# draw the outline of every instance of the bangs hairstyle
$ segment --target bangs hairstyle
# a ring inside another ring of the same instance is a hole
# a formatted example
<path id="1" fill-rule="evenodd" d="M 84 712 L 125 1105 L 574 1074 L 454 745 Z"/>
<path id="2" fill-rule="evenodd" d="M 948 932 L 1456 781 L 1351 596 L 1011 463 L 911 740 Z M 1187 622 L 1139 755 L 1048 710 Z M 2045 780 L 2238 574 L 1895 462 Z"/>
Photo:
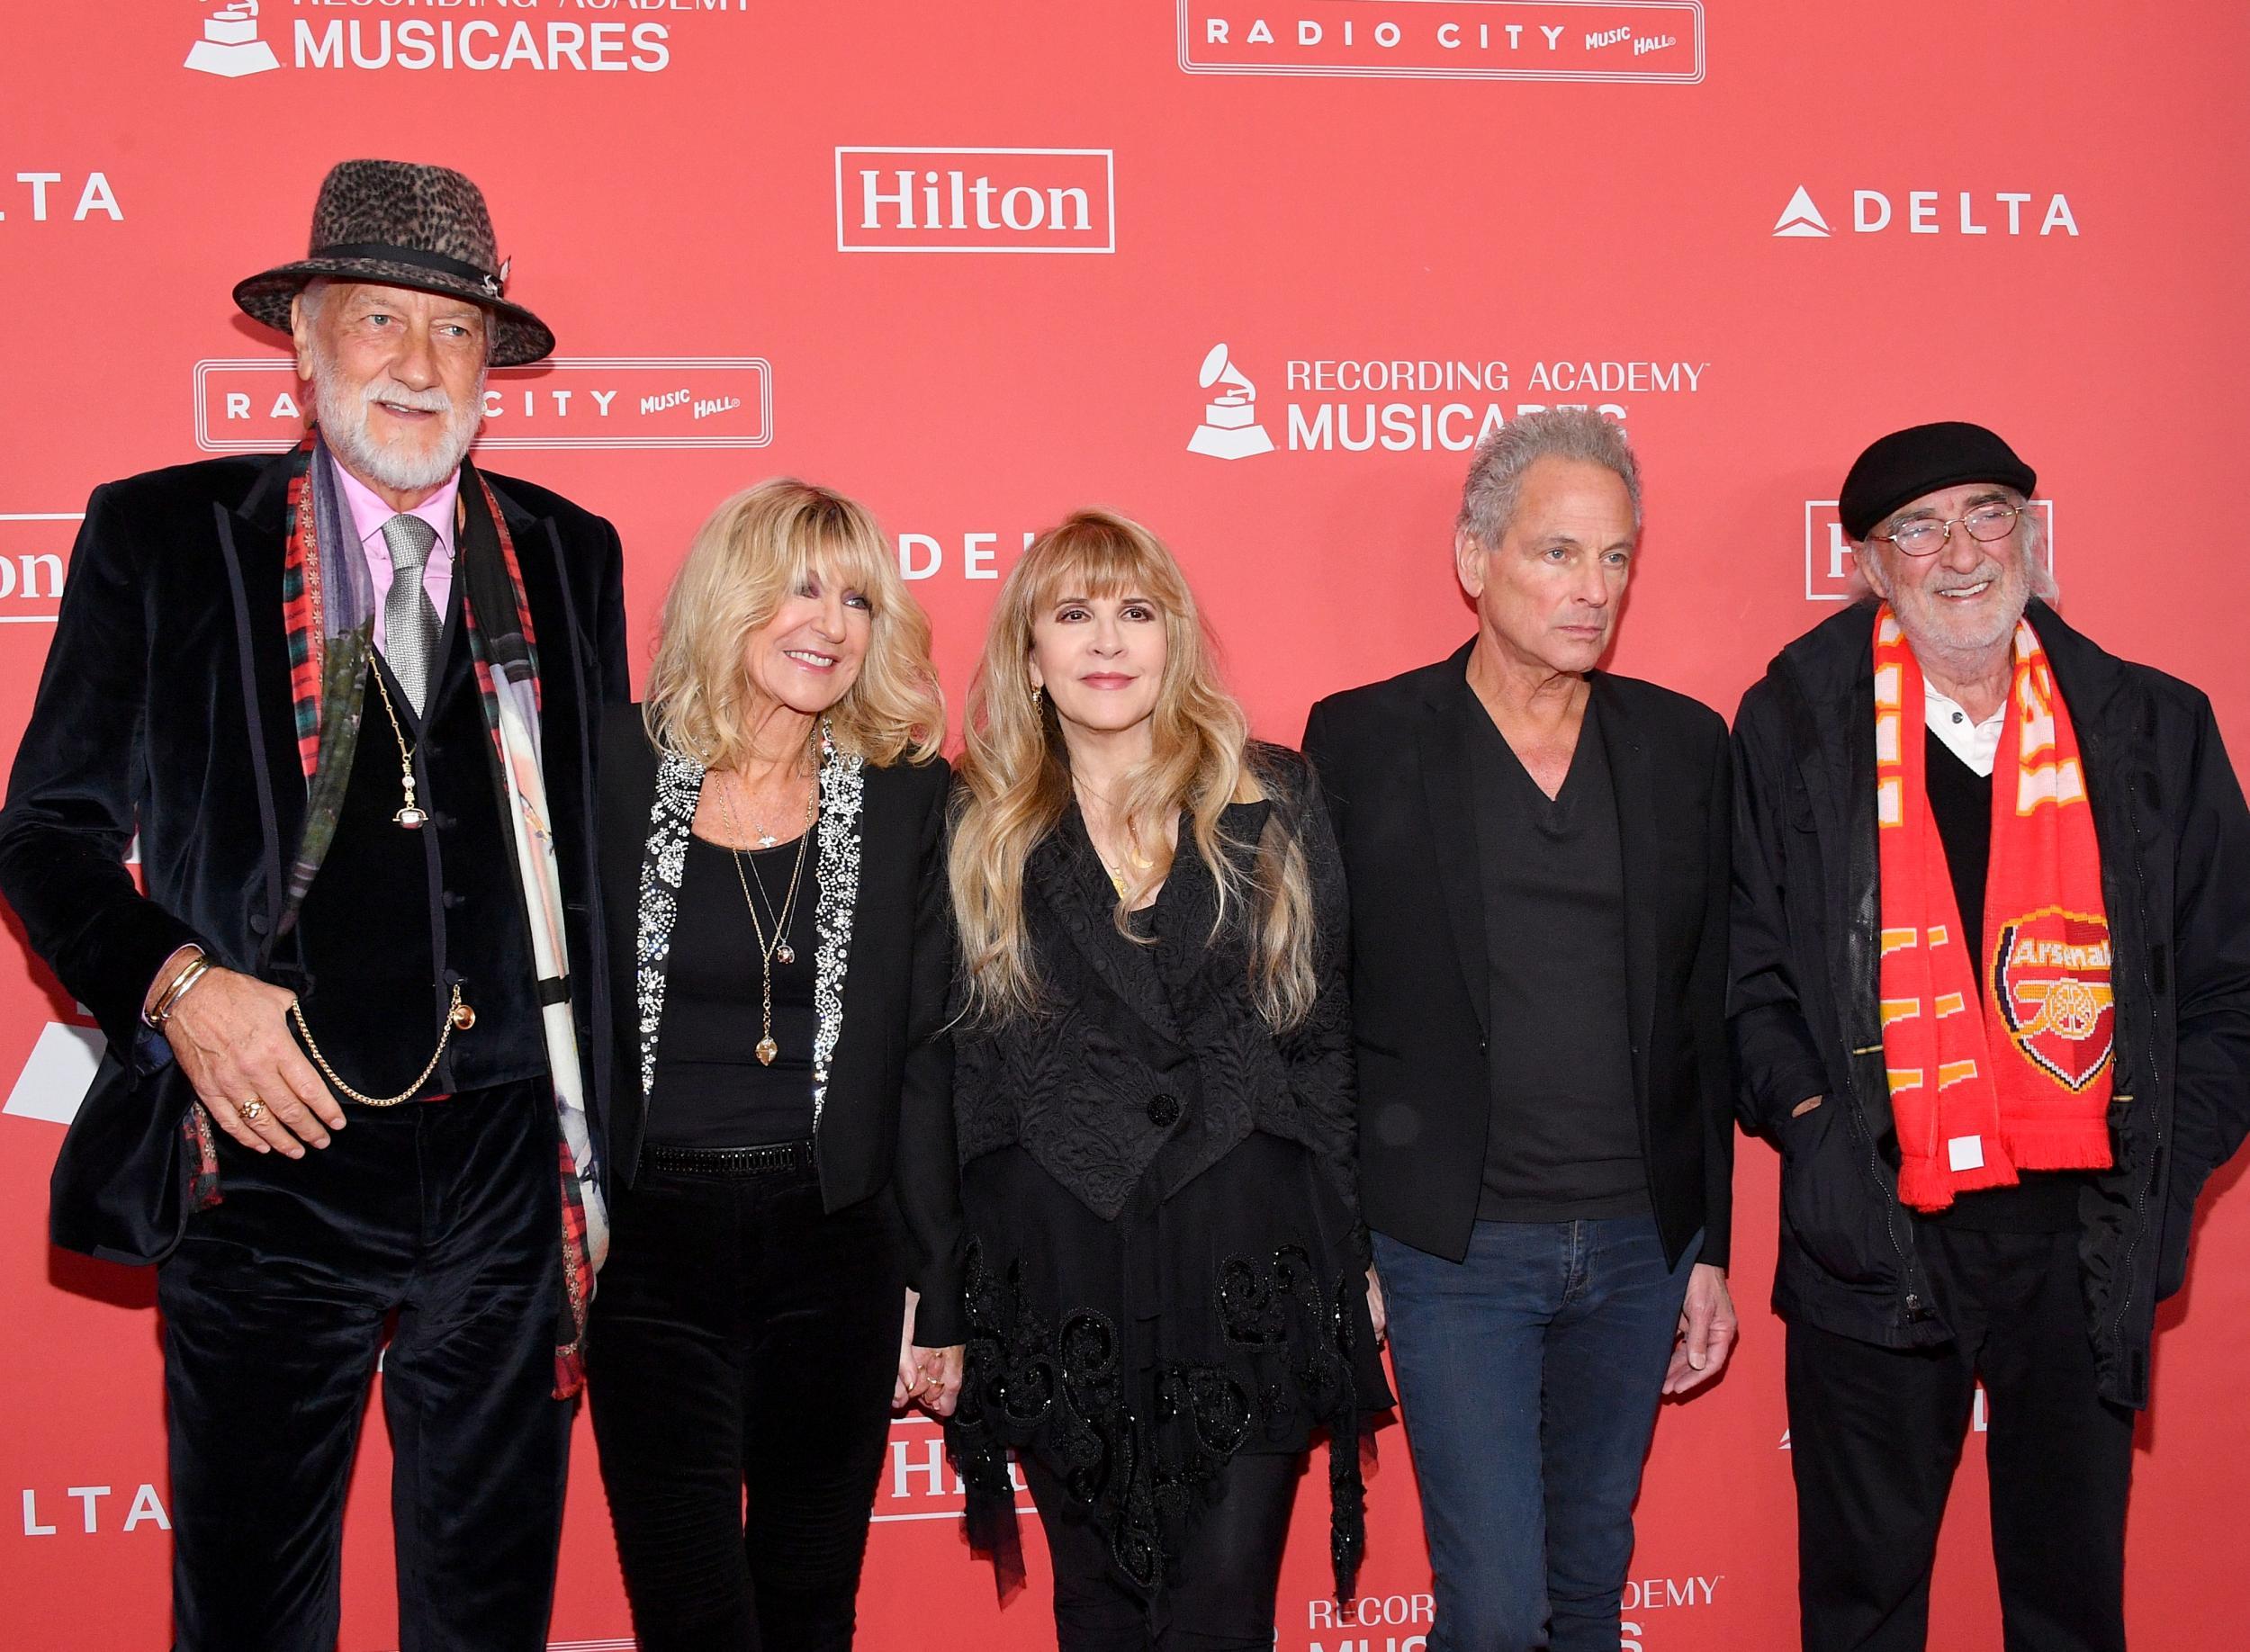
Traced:
<path id="1" fill-rule="evenodd" d="M 666 595 L 660 639 L 644 696 L 644 717 L 657 746 L 713 769 L 732 767 L 752 753 L 751 686 L 742 664 L 746 643 L 808 575 L 863 594 L 871 609 L 868 650 L 854 684 L 826 714 L 839 747 L 877 765 L 933 757 L 945 732 L 942 695 L 932 658 L 930 621 L 906 590 L 888 543 L 867 508 L 838 493 L 788 477 L 762 482 L 724 501 L 698 531 Z"/>
<path id="2" fill-rule="evenodd" d="M 1219 825 L 1227 806 L 1275 795 L 1250 746 L 1246 716 L 1219 679 L 1201 617 L 1178 562 L 1152 533 L 1120 515 L 1087 509 L 1039 535 L 1012 570 L 1001 592 L 968 696 L 949 868 L 972 1015 L 1003 1020 L 1036 1012 L 1040 1003 L 1023 913 L 1024 867 L 1033 848 L 1060 826 L 1074 800 L 1067 750 L 1051 699 L 1033 700 L 1030 664 L 1033 619 L 1069 598 L 1145 598 L 1158 609 L 1167 644 L 1148 762 L 1125 777 L 1120 804 L 1138 841 L 1156 856 L 1150 881 L 1170 875 L 1166 822 L 1184 810 L 1193 847 L 1214 875 L 1219 898 L 1211 941 L 1231 922 L 1248 927 L 1250 985 L 1262 1017 L 1278 1032 L 1297 1025 L 1310 1010 L 1317 991 L 1312 896 L 1306 858 L 1284 809 L 1275 809 L 1256 845 L 1229 843 Z M 1121 895 L 1113 914 L 1120 932 L 1141 945 Z M 1251 850 L 1246 872 L 1222 849 Z"/>

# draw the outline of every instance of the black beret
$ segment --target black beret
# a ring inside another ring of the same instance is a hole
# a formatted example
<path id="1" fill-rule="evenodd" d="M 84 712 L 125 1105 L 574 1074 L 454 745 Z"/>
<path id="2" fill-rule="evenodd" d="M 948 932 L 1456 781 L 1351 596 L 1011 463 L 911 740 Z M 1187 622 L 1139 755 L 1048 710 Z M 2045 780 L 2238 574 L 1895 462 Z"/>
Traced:
<path id="1" fill-rule="evenodd" d="M 1918 497 L 1947 488 L 1979 481 L 2004 485 L 2029 498 L 2035 490 L 2036 476 L 1999 435 L 1982 426 L 1966 422 L 1947 421 L 1917 426 L 1883 436 L 1868 447 L 1851 466 L 1839 495 L 1839 512 L 1845 533 L 1854 541 L 1862 541 L 1888 515 Z"/>

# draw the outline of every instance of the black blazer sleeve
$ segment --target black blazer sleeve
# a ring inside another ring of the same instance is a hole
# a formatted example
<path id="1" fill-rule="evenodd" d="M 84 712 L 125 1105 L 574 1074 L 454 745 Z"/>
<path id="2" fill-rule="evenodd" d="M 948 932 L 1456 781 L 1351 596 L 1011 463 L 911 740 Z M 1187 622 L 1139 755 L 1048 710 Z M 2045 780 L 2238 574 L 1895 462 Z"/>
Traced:
<path id="1" fill-rule="evenodd" d="M 118 517 L 112 487 L 94 492 L 75 544 L 56 629 L 28 726 L 17 753 L 0 822 L 0 890 L 22 920 L 32 949 L 50 965 L 64 986 L 94 1012 L 113 1053 L 131 1070 L 146 1071 L 150 1062 L 134 1059 L 143 1029 L 139 1019 L 150 982 L 171 952 L 202 939 L 188 923 L 141 894 L 123 861 L 134 834 L 143 785 L 149 643 L 139 559 Z"/>
<path id="2" fill-rule="evenodd" d="M 599 678 L 598 702 L 620 705 L 632 700 L 623 576 L 623 557 L 620 539 L 615 527 L 604 519 L 607 544 L 599 584 L 594 634 Z"/>
<path id="3" fill-rule="evenodd" d="M 935 763 L 918 835 L 917 898 L 912 933 L 913 960 L 907 1013 L 907 1050 L 904 1070 L 893 1190 L 909 1243 L 910 1279 L 919 1295 L 914 1337 L 920 1347 L 945 1347 L 966 1342 L 965 1254 L 952 1090 L 954 1054 L 947 1011 L 954 948 L 946 865 L 947 769 Z"/>
<path id="4" fill-rule="evenodd" d="M 1806 1017 L 1796 975 L 1786 899 L 1791 851 L 1813 853 L 1811 832 L 1796 832 L 1788 822 L 1786 726 L 1771 683 L 1754 687 L 1743 700 L 1734 728 L 1730 983 L 1727 1006 L 1737 1072 L 1736 1105 L 1745 1128 L 1770 1136 L 1798 1103 L 1827 1094 L 1831 1083 Z M 1794 876 L 1817 876 L 1817 869 L 1797 868 Z"/>
<path id="5" fill-rule="evenodd" d="M 1729 982 L 1732 779 L 1730 747 L 1724 726 L 1714 716 L 1714 730 L 1705 910 L 1698 945 L 1690 968 L 1688 999 L 1691 1010 L 1700 1110 L 1706 1127 L 1703 1145 L 1705 1236 L 1697 1260 L 1724 1269 L 1730 1264 L 1734 1127 L 1734 1067 L 1725 1014 Z"/>
<path id="6" fill-rule="evenodd" d="M 2250 1127 L 2250 814 L 2207 700 L 2200 705 L 2192 756 L 2182 782 L 2186 806 L 2177 842 L 2174 912 L 2177 1019 L 2171 1201 L 2184 1235 L 2197 1196 L 2210 1174 L 2238 1150 Z M 2176 1288 L 2185 1259 L 2182 1248 L 2174 1277 L 2160 1280 L 2159 1289 Z"/>

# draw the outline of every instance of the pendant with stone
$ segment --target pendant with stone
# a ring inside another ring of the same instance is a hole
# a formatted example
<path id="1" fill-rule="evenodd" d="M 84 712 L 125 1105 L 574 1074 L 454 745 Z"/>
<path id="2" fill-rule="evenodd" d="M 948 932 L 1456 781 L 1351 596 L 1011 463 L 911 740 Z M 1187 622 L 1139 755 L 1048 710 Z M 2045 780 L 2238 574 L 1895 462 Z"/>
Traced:
<path id="1" fill-rule="evenodd" d="M 761 1064 L 770 1066 L 778 1055 L 778 1046 L 770 1037 L 761 1038 L 755 1047 L 756 1056 Z"/>
<path id="2" fill-rule="evenodd" d="M 793 949 L 785 941 L 777 945 L 774 954 L 775 961 L 782 965 L 789 965 L 794 963 L 796 956 Z"/>

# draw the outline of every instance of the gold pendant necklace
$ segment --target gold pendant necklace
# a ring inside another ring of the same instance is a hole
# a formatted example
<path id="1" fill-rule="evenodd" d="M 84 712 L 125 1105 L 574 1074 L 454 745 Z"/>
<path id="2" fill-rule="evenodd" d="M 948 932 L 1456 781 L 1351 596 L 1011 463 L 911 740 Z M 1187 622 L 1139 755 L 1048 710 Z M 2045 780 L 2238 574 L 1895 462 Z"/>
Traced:
<path id="1" fill-rule="evenodd" d="M 783 904 L 775 913 L 771 935 L 767 934 L 744 870 L 744 851 L 729 846 L 758 945 L 761 978 L 761 1037 L 754 1050 L 760 1064 L 770 1066 L 780 1052 L 772 1034 L 772 969 L 776 960 L 785 965 L 794 962 L 795 953 L 783 939 L 793 914 L 817 813 L 818 786 L 816 777 L 806 799 L 805 830 L 800 834 L 789 884 Z M 738 839 L 743 836 L 725 786 L 722 785 L 718 796 L 731 838 Z M 776 840 L 768 834 L 761 834 L 762 846 L 770 847 Z"/>
<path id="2" fill-rule="evenodd" d="M 394 822 L 408 830 L 418 830 L 429 821 L 429 813 L 418 805 L 416 782 L 412 767 L 413 748 L 409 747 L 387 690 L 380 663 L 371 659 L 370 669 L 396 741 L 401 763 L 402 805 L 392 817 Z"/>

